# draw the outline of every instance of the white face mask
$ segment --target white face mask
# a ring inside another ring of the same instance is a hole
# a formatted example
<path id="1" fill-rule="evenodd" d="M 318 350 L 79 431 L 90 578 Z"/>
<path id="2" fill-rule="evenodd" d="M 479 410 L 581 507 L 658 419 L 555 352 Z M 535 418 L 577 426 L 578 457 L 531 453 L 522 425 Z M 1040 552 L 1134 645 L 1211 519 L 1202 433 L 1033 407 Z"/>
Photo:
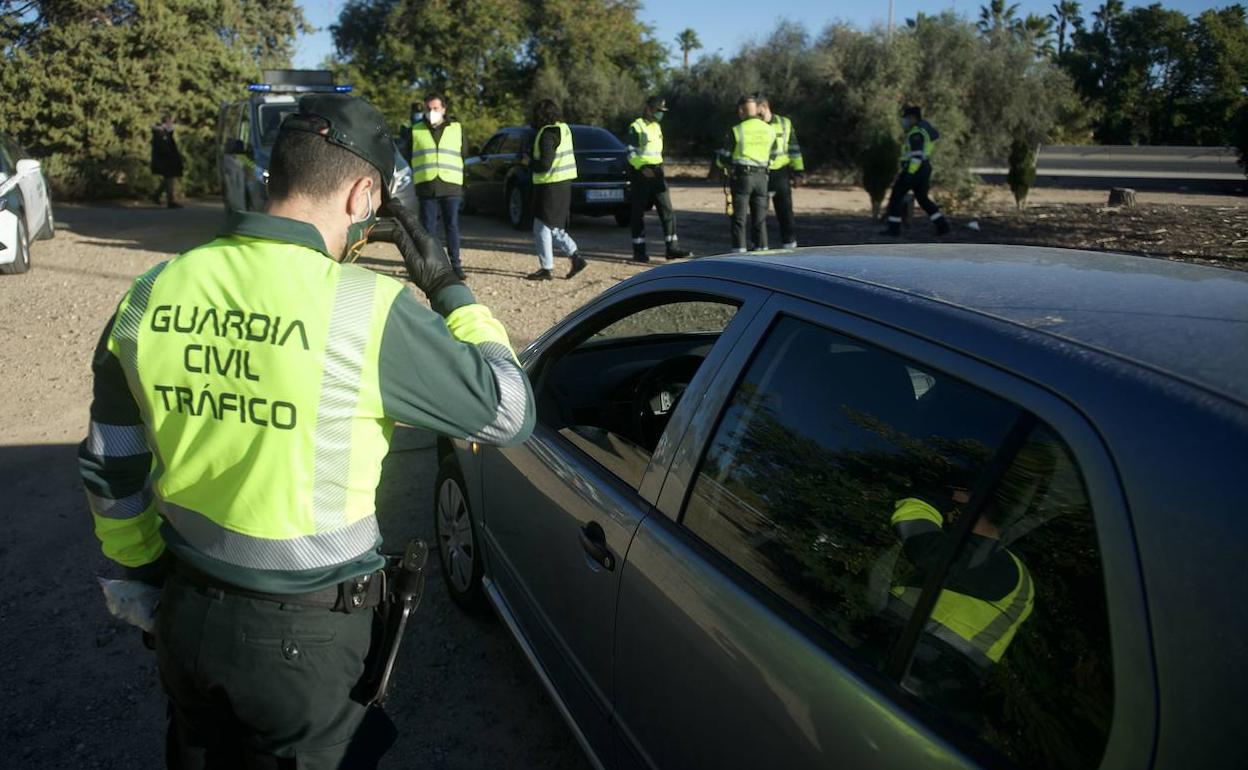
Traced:
<path id="1" fill-rule="evenodd" d="M 430 125 L 436 126 L 442 123 L 444 116 L 444 112 L 439 110 L 431 110 L 426 113 L 426 117 Z"/>

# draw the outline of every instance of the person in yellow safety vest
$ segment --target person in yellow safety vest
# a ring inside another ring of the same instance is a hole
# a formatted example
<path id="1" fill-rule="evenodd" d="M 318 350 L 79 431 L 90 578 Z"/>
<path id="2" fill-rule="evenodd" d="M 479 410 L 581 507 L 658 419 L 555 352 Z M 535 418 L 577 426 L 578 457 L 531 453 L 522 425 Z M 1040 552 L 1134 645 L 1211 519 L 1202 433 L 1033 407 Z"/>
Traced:
<path id="1" fill-rule="evenodd" d="M 467 154 L 467 135 L 461 123 L 447 112 L 448 101 L 444 95 L 435 92 L 425 95 L 420 119 L 413 122 L 410 133 L 412 181 L 419 201 L 420 213 L 425 229 L 436 237 L 440 232 L 454 272 L 462 281 L 465 277 L 460 254 L 459 212 L 463 194 L 464 172 L 464 158 Z M 440 216 L 443 228 L 437 227 Z"/>
<path id="2" fill-rule="evenodd" d="M 665 255 L 667 259 L 691 257 L 690 251 L 679 248 L 675 217 L 665 177 L 663 163 L 663 136 L 661 124 L 667 109 L 666 100 L 659 96 L 652 96 L 647 99 L 642 115 L 633 121 L 628 130 L 630 200 L 630 219 L 633 243 L 633 261 L 648 262 L 645 233 L 644 214 L 653 203 L 657 210 L 665 237 Z"/>
<path id="3" fill-rule="evenodd" d="M 587 267 L 587 261 L 579 255 L 576 243 L 567 232 L 571 205 L 572 183 L 577 177 L 577 168 L 571 127 L 564 122 L 558 105 L 550 99 L 543 99 L 535 105 L 532 124 L 536 130 L 532 150 L 527 159 L 532 181 L 535 244 L 539 258 L 539 269 L 525 277 L 528 281 L 552 280 L 553 258 L 553 245 L 558 245 L 570 259 L 571 267 L 565 278 L 572 278 Z"/>
<path id="4" fill-rule="evenodd" d="M 778 154 L 776 134 L 773 128 L 758 117 L 758 105 L 754 95 L 745 95 L 739 99 L 737 107 L 739 122 L 727 134 L 724 148 L 717 152 L 717 165 L 729 172 L 732 199 L 731 230 L 733 251 L 743 254 L 748 249 L 762 250 L 767 248 L 766 216 L 768 204 L 767 189 L 769 166 Z"/>
<path id="5" fill-rule="evenodd" d="M 800 186 L 804 178 L 804 161 L 791 120 L 785 116 L 773 114 L 768 96 L 758 93 L 759 117 L 772 126 L 776 134 L 778 152 L 770 164 L 768 186 L 778 221 L 783 249 L 797 248 L 792 188 Z"/>
<path id="6" fill-rule="evenodd" d="M 398 281 L 353 264 L 392 182 L 394 147 L 382 115 L 364 100 L 340 94 L 305 95 L 281 127 L 271 157 L 267 211 L 233 213 L 216 239 L 145 271 L 127 291 L 99 341 L 93 361 L 94 389 L 88 436 L 79 447 L 79 466 L 103 554 L 133 578 L 163 585 L 154 631 L 159 674 L 170 699 L 168 762 L 177 768 L 299 766 L 374 766 L 382 747 L 363 735 L 381 717 L 361 693 L 376 611 L 383 598 L 381 539 L 373 505 L 395 422 L 481 443 L 508 445 L 524 441 L 535 423 L 532 391 L 502 326 L 455 275 L 444 253 L 423 229 L 415 212 L 396 205 L 397 243 L 411 279 L 430 301 L 428 308 Z"/>
<path id="7" fill-rule="evenodd" d="M 984 676 L 999 662 L 1020 628 L 1033 612 L 1035 599 L 1032 578 L 1025 564 L 1001 543 L 996 503 L 990 502 L 986 510 L 976 521 L 957 558 L 952 565 L 925 628 L 926 637 L 939 643 L 970 665 L 969 670 Z M 890 524 L 902 542 L 905 555 L 914 566 L 915 574 L 903 577 L 891 590 L 892 597 L 905 609 L 899 614 L 906 616 L 917 604 L 928 574 L 940 566 L 949 553 L 950 538 L 945 528 L 945 516 L 926 500 L 911 497 L 896 501 Z M 953 502 L 962 505 L 970 500 L 966 490 L 959 489 L 954 491 Z"/>
<path id="8" fill-rule="evenodd" d="M 950 233 L 950 225 L 937 204 L 930 199 L 929 192 L 932 172 L 931 159 L 934 144 L 940 137 L 940 133 L 923 118 L 919 106 L 906 106 L 902 112 L 902 126 L 905 134 L 900 161 L 901 168 L 894 182 L 887 209 L 887 227 L 881 234 L 894 237 L 899 236 L 906 194 L 913 190 L 915 199 L 928 215 L 940 236 Z"/>

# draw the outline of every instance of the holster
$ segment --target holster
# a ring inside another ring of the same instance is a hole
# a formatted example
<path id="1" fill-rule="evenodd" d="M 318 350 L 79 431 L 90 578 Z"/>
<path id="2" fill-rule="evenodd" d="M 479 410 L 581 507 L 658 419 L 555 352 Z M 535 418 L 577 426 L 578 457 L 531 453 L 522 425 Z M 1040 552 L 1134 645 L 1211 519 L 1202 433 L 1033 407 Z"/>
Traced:
<path id="1" fill-rule="evenodd" d="M 408 620 L 418 607 L 422 598 L 426 580 L 425 570 L 428 559 L 428 547 L 422 540 L 412 539 L 402 555 L 386 555 L 386 593 L 378 610 L 381 621 L 381 639 L 371 662 L 371 695 L 366 702 L 370 705 L 383 706 L 388 693 L 390 682 Z"/>

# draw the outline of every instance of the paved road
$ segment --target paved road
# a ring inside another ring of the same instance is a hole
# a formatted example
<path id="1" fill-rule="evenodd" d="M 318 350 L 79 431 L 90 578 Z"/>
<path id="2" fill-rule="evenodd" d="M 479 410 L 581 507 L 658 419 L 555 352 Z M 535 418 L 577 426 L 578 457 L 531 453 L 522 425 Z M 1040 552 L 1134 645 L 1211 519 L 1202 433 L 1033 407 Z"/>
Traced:
<path id="1" fill-rule="evenodd" d="M 1050 187 L 1075 186 L 1102 188 L 1121 186 L 1152 190 L 1172 190 L 1241 193 L 1248 188 L 1248 181 L 1234 151 L 1228 148 L 1212 147 L 1052 146 L 1042 147 L 1037 160 L 1037 184 Z M 1001 164 L 986 164 L 972 170 L 990 181 L 1004 180 L 1007 169 Z"/>

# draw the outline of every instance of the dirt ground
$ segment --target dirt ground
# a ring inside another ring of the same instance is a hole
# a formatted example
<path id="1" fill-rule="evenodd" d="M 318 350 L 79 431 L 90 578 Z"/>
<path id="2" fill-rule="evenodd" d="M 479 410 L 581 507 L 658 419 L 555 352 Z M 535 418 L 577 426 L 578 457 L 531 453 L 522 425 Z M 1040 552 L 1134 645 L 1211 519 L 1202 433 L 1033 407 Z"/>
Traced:
<path id="1" fill-rule="evenodd" d="M 108 568 L 97 548 L 76 473 L 75 449 L 85 430 L 90 393 L 89 360 L 96 338 L 126 287 L 143 269 L 210 238 L 222 224 L 217 201 L 197 201 L 176 212 L 144 205 L 57 206 L 58 238 L 34 244 L 31 273 L 0 279 L 0 476 L 5 494 L 0 513 L 6 535 L 0 542 L 0 646 L 8 652 L 0 658 L 0 752 L 5 767 L 153 768 L 161 763 L 165 711 L 152 659 L 133 632 L 108 618 L 93 577 Z M 585 768 L 587 763 L 520 652 L 499 622 L 470 618 L 456 611 L 435 573 L 404 650 L 391 712 L 401 732 L 386 768 Z M 1248 199 L 1140 193 L 1140 206 L 1129 210 L 1106 209 L 1102 192 L 1037 190 L 1026 213 L 1015 213 L 1006 193 L 995 189 L 973 215 L 956 215 L 955 241 L 1026 243 L 1133 252 L 1241 268 L 1248 267 Z M 534 284 L 521 278 L 536 267 L 529 237 L 491 216 L 465 216 L 462 225 L 468 283 L 505 323 L 518 347 L 611 285 L 646 268 L 629 263 L 629 234 L 610 219 L 574 218 L 570 231 L 592 265 L 574 280 Z M 432 541 L 432 460 L 428 435 L 401 430 L 386 464 L 377 506 L 386 540 L 396 544 L 417 533 Z M 799 242 L 802 246 L 884 241 L 870 221 L 865 194 L 847 189 L 807 188 L 797 191 Z M 700 256 L 724 252 L 729 245 L 720 188 L 684 181 L 673 186 L 682 243 Z M 362 263 L 402 278 L 402 266 L 390 245 L 369 246 Z M 908 227 L 907 240 L 935 240 L 926 221 Z M 648 217 L 652 252 L 662 248 L 657 220 Z M 555 270 L 561 276 L 568 264 L 560 259 Z M 773 220 L 771 241 L 779 241 Z"/>

